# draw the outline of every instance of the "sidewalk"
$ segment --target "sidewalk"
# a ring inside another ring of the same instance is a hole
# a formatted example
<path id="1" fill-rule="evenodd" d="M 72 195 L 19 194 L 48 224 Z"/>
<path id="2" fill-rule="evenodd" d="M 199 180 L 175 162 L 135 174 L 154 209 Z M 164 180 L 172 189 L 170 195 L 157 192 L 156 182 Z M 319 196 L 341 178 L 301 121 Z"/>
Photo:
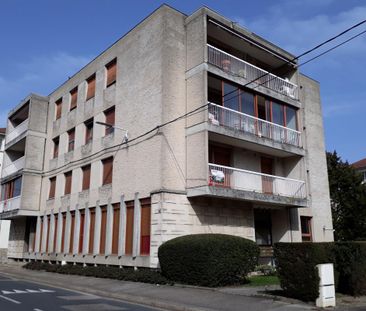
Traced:
<path id="1" fill-rule="evenodd" d="M 178 311 L 241 311 L 246 310 L 250 311 L 277 310 L 317 310 L 314 306 L 302 303 L 296 300 L 285 299 L 277 300 L 277 298 L 264 294 L 265 288 L 243 287 L 235 287 L 216 289 L 210 289 L 185 286 L 179 286 L 155 285 L 149 284 L 97 278 L 72 275 L 65 275 L 54 273 L 27 270 L 15 265 L 0 265 L 0 273 L 13 278 L 35 282 L 57 287 L 79 291 L 104 297 L 112 298 L 169 310 Z"/>

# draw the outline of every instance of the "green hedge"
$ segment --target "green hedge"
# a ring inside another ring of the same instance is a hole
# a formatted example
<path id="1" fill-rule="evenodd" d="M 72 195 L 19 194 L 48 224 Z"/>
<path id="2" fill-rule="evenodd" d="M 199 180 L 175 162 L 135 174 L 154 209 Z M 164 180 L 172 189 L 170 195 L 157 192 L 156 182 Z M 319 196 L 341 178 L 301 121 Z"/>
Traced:
<path id="1" fill-rule="evenodd" d="M 353 295 L 359 295 L 366 294 L 366 243 L 362 242 L 339 242 L 335 243 L 276 243 L 274 249 L 274 255 L 281 286 L 288 296 L 306 301 L 314 301 L 319 295 L 319 280 L 318 273 L 315 266 L 322 263 L 333 263 L 335 268 L 335 280 L 337 292 Z"/>
<path id="2" fill-rule="evenodd" d="M 54 272 L 62 274 L 69 274 L 95 277 L 102 278 L 118 279 L 119 280 L 139 282 L 155 284 L 171 284 L 173 283 L 161 275 L 158 271 L 150 269 L 141 269 L 135 270 L 132 268 L 120 268 L 116 266 L 85 266 L 68 264 L 64 265 L 55 264 L 43 263 L 39 261 L 33 261 L 35 262 L 30 262 L 23 266 L 24 268 L 34 270 L 41 270 L 49 272 Z"/>
<path id="3" fill-rule="evenodd" d="M 243 282 L 247 274 L 253 270 L 257 264 L 259 253 L 259 247 L 252 241 L 239 237 L 221 234 L 198 234 L 196 235 L 189 235 L 172 239 L 160 246 L 158 253 L 161 270 L 164 276 L 173 281 L 193 285 L 214 287 L 232 284 L 237 284 Z"/>

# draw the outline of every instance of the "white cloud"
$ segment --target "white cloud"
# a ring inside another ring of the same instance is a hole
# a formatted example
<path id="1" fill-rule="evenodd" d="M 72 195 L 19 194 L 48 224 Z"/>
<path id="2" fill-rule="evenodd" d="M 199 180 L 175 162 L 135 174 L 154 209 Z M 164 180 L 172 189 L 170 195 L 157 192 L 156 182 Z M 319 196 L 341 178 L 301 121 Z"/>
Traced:
<path id="1" fill-rule="evenodd" d="M 4 127 L 6 122 L 7 112 L 16 105 L 31 92 L 46 96 L 47 95 L 80 69 L 91 60 L 92 56 L 74 56 L 64 52 L 60 52 L 53 55 L 47 55 L 37 56 L 25 61 L 18 63 L 13 69 L 12 78 L 9 78 L 3 74 L 0 78 L 0 127 Z"/>

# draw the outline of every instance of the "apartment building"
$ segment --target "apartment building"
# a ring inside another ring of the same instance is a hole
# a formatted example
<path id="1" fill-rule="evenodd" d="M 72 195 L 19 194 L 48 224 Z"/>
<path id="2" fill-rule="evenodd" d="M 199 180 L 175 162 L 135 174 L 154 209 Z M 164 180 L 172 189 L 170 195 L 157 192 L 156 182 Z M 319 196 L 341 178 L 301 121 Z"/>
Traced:
<path id="1" fill-rule="evenodd" d="M 9 237 L 10 221 L 8 220 L 0 220 L 0 263 L 4 261 L 6 261 L 7 256 L 8 238 Z M 0 128 L 0 169 L 2 168 L 3 164 L 4 149 L 5 143 L 5 138 L 6 128 Z M 0 193 L 1 191 L 1 185 L 0 187 Z"/>
<path id="2" fill-rule="evenodd" d="M 271 247 L 275 242 L 332 241 L 332 225 L 325 154 L 319 84 L 297 70 L 294 56 L 208 8 L 202 8 L 188 16 L 164 4 L 48 96 L 30 95 L 9 113 L 5 146 L 5 166 L 2 172 L 1 219 L 12 219 L 8 258 L 145 267 L 158 267 L 157 250 L 163 242 L 178 236 L 199 233 L 222 233 L 236 235 L 256 241 L 261 247 L 264 262 L 271 257 Z"/>

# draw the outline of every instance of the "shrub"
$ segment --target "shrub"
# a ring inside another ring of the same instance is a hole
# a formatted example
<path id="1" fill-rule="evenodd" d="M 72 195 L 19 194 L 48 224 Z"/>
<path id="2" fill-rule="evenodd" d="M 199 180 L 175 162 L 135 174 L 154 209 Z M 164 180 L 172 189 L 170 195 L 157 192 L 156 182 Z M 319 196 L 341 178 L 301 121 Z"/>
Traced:
<path id="1" fill-rule="evenodd" d="M 128 281 L 141 282 L 153 284 L 171 284 L 173 283 L 161 275 L 158 271 L 150 269 L 143 269 L 135 270 L 131 268 L 120 268 L 116 266 L 85 266 L 68 264 L 66 265 L 51 264 L 47 263 L 43 263 L 38 261 L 26 263 L 23 267 L 27 269 L 36 270 L 43 270 L 49 272 L 54 272 L 62 274 L 71 274 L 76 275 L 89 276 L 101 278 L 107 278 Z"/>
<path id="2" fill-rule="evenodd" d="M 220 234 L 198 234 L 179 237 L 168 241 L 159 247 L 158 253 L 162 274 L 169 279 L 178 282 L 187 284 L 214 287 L 238 283 L 242 282 L 247 274 L 254 269 L 257 263 L 259 254 L 259 247 L 252 241 L 239 237 Z"/>
<path id="3" fill-rule="evenodd" d="M 317 264 L 334 262 L 334 256 L 332 251 L 333 243 L 276 243 L 274 249 L 274 255 L 277 267 L 277 272 L 280 280 L 280 284 L 286 295 L 306 301 L 314 301 L 319 295 L 319 278 L 318 273 L 315 267 Z"/>
<path id="4" fill-rule="evenodd" d="M 282 288 L 288 296 L 307 301 L 314 301 L 319 295 L 319 280 L 318 273 L 314 266 L 323 263 L 333 263 L 335 270 L 335 283 L 337 292 L 353 295 L 362 295 L 366 294 L 366 242 L 337 242 L 335 243 L 279 243 L 275 244 L 274 255 L 277 266 L 277 270 Z"/>

